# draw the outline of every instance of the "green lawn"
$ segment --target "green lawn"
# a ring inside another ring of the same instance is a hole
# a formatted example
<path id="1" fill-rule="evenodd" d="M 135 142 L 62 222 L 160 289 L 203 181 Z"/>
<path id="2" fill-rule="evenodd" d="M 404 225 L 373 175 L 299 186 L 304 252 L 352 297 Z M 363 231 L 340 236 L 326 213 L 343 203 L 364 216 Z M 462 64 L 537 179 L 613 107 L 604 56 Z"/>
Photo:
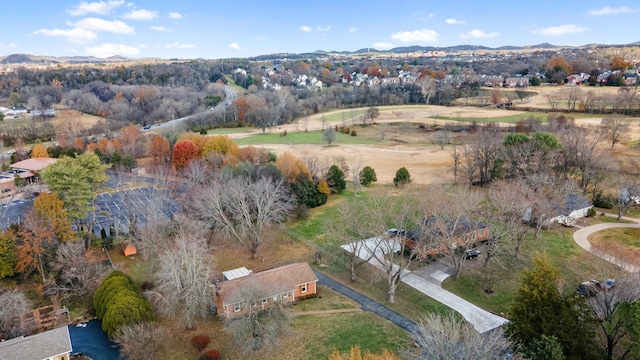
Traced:
<path id="1" fill-rule="evenodd" d="M 257 145 L 280 144 L 304 144 L 317 145 L 328 144 L 323 138 L 323 133 L 320 129 L 316 131 L 300 132 L 290 132 L 285 136 L 283 136 L 279 133 L 271 133 L 257 134 L 249 137 L 236 139 L 235 140 L 238 145 Z M 379 144 L 380 141 L 371 137 L 359 135 L 357 136 L 352 136 L 345 134 L 337 133 L 337 140 L 331 144 L 333 145 L 348 144 Z M 351 128 L 357 132 L 361 131 L 360 127 Z"/>
<path id="2" fill-rule="evenodd" d="M 609 229 L 601 231 L 590 236 L 590 241 L 592 236 L 600 237 L 604 241 L 615 241 L 629 247 L 633 247 L 640 248 L 640 229 L 628 228 L 619 228 L 615 229 Z"/>
<path id="3" fill-rule="evenodd" d="M 581 249 L 573 240 L 572 235 L 575 229 L 565 228 L 558 228 L 542 232 L 538 240 L 529 235 L 523 246 L 521 259 L 516 259 L 508 253 L 490 262 L 487 268 L 483 267 L 481 263 L 484 259 L 480 258 L 478 263 L 463 272 L 459 280 L 447 279 L 443 284 L 444 288 L 491 312 L 508 314 L 513 298 L 519 287 L 519 282 L 522 270 L 530 265 L 532 258 L 538 254 L 546 253 L 552 264 L 560 270 L 561 284 L 565 291 L 573 291 L 578 284 L 586 279 L 606 277 L 606 274 L 615 274 L 616 270 L 613 265 Z M 488 287 L 488 283 L 495 283 L 493 287 L 494 293 L 490 294 L 485 293 L 484 289 Z"/>
<path id="4" fill-rule="evenodd" d="M 298 302 L 292 309 L 293 312 L 319 311 L 325 310 L 346 309 L 356 309 L 360 307 L 360 305 L 340 294 L 326 287 L 319 285 L 317 290 L 318 296 L 317 298 L 308 299 Z"/>
<path id="5" fill-rule="evenodd" d="M 372 353 L 380 353 L 386 349 L 398 354 L 407 349 L 409 342 L 409 335 L 405 331 L 372 313 L 364 312 L 362 313 L 349 313 L 326 315 L 311 315 L 297 317 L 294 328 L 301 328 L 311 335 L 305 341 L 304 346 L 306 354 L 301 354 L 300 358 L 309 359 L 325 359 L 336 349 L 343 353 L 355 346 L 360 346 L 362 350 L 366 350 Z"/>
<path id="6" fill-rule="evenodd" d="M 233 128 L 221 128 L 211 129 L 207 131 L 207 135 L 220 135 L 231 134 L 246 133 L 251 132 L 255 129 L 247 127 L 246 127 L 237 127 Z"/>

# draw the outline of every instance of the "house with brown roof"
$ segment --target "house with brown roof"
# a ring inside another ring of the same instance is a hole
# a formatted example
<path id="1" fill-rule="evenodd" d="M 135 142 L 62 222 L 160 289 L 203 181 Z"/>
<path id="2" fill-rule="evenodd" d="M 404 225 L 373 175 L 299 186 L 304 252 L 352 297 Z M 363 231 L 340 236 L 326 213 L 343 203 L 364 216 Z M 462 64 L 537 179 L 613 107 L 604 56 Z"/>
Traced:
<path id="1" fill-rule="evenodd" d="M 43 157 L 39 158 L 31 158 L 24 160 L 20 161 L 10 165 L 10 170 L 2 174 L 7 174 L 16 175 L 25 180 L 29 183 L 39 182 L 39 179 L 37 177 L 37 173 L 46 167 L 56 162 L 59 159 L 53 158 L 48 158 Z"/>
<path id="2" fill-rule="evenodd" d="M 489 228 L 484 224 L 469 218 L 462 218 L 455 221 L 447 221 L 440 223 L 434 216 L 430 215 L 423 218 L 423 226 L 418 229 L 407 231 L 404 235 L 405 246 L 410 249 L 414 250 L 417 256 L 424 260 L 430 256 L 457 248 L 466 248 L 471 247 L 479 242 L 486 241 L 489 237 Z"/>
<path id="3" fill-rule="evenodd" d="M 215 290 L 214 301 L 216 305 L 217 315 L 228 319 L 246 314 L 251 311 L 263 310 L 275 305 L 292 303 L 306 298 L 315 297 L 317 292 L 317 278 L 308 263 L 296 263 L 258 272 L 248 272 L 248 274 L 215 284 Z"/>
<path id="4" fill-rule="evenodd" d="M 0 342 L 0 359 L 7 360 L 69 360 L 72 347 L 68 327 L 64 326 L 56 329 L 25 337 L 23 336 Z"/>

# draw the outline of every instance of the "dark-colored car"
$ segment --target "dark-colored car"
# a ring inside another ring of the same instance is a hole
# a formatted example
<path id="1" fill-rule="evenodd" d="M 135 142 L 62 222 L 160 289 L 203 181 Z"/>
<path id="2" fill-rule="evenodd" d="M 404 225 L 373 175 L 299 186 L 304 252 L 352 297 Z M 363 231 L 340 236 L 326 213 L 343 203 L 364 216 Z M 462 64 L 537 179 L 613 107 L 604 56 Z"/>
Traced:
<path id="1" fill-rule="evenodd" d="M 151 125 L 145 125 L 143 128 L 143 130 L 147 130 L 151 129 Z"/>
<path id="2" fill-rule="evenodd" d="M 473 259 L 479 256 L 480 255 L 480 251 L 471 249 L 467 249 L 466 252 L 465 258 L 468 259 Z"/>

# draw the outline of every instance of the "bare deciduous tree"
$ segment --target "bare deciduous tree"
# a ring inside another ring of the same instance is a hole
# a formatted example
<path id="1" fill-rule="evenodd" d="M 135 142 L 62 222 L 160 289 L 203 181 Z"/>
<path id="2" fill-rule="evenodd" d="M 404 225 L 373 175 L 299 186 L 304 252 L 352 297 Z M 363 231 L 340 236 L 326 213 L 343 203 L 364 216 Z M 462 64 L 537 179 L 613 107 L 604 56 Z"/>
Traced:
<path id="1" fill-rule="evenodd" d="M 84 296 L 89 294 L 96 290 L 106 275 L 108 269 L 98 261 L 91 260 L 86 256 L 83 241 L 74 241 L 59 244 L 56 254 L 56 259 L 52 269 L 58 272 L 55 283 L 50 283 L 46 288 L 46 293 L 51 294 L 63 294 L 63 296 L 75 295 L 80 296 Z"/>
<path id="2" fill-rule="evenodd" d="M 611 142 L 611 149 L 613 150 L 616 143 L 620 142 L 625 140 L 629 134 L 630 127 L 629 120 L 621 117 L 615 116 L 604 118 L 601 122 L 603 129 Z"/>
<path id="3" fill-rule="evenodd" d="M 252 259 L 256 257 L 257 251 L 264 241 L 263 234 L 271 225 L 284 221 L 293 209 L 293 199 L 289 195 L 282 181 L 275 181 L 264 177 L 254 181 L 246 177 L 237 177 L 224 182 L 215 182 L 201 191 L 194 203 L 195 210 L 200 218 L 215 228 L 222 230 L 226 235 L 240 242 L 250 251 Z"/>
<path id="4" fill-rule="evenodd" d="M 161 254 L 159 258 L 159 268 L 155 275 L 157 285 L 155 289 L 148 292 L 151 298 L 164 314 L 180 319 L 188 329 L 194 329 L 194 321 L 198 318 L 203 318 L 207 313 L 212 300 L 212 289 L 210 285 L 213 275 L 213 266 L 211 262 L 211 257 L 208 253 L 206 243 L 202 238 L 180 233 L 175 236 L 173 246 Z"/>
<path id="5" fill-rule="evenodd" d="M 351 181 L 353 188 L 353 193 L 355 197 L 358 188 L 361 184 L 361 180 L 362 174 L 361 174 L 364 164 L 364 160 L 361 155 L 357 155 L 352 158 L 349 164 L 349 173 Z"/>
<path id="6" fill-rule="evenodd" d="M 372 265 L 380 269 L 387 283 L 387 301 L 395 303 L 395 295 L 397 287 L 405 272 L 414 261 L 418 261 L 414 250 L 409 247 L 404 239 L 404 230 L 410 227 L 414 223 L 418 223 L 424 213 L 418 210 L 419 206 L 416 195 L 408 191 L 403 194 L 393 196 L 385 193 L 373 196 L 365 202 L 356 198 L 352 200 L 351 214 L 344 220 L 351 220 L 348 226 L 343 227 L 343 232 L 351 241 L 342 247 L 347 251 L 353 250 L 360 259 L 367 260 Z M 387 231 L 389 226 L 399 230 L 395 232 Z M 354 263 L 357 267 L 360 260 L 353 258 Z M 354 240 L 361 244 L 353 244 Z"/>
<path id="7" fill-rule="evenodd" d="M 248 310 L 246 314 L 228 319 L 225 325 L 227 331 L 233 335 L 234 339 L 240 348 L 246 353 L 250 353 L 275 346 L 278 342 L 280 337 L 289 332 L 289 317 L 284 304 L 281 301 L 263 309 L 262 300 L 270 298 L 278 289 L 269 289 L 269 291 L 255 281 L 240 288 L 233 294 L 231 294 L 231 302 L 243 304 Z M 286 289 L 281 289 L 282 293 L 286 292 Z"/>
<path id="8" fill-rule="evenodd" d="M 323 130 L 323 140 L 327 142 L 329 146 L 336 140 L 338 136 L 337 133 L 333 127 L 329 127 L 329 128 Z"/>
<path id="9" fill-rule="evenodd" d="M 465 249 L 467 245 L 475 242 L 476 230 L 483 225 L 472 218 L 482 199 L 479 193 L 464 186 L 450 187 L 439 186 L 431 188 L 428 196 L 423 200 L 426 211 L 429 215 L 421 224 L 419 244 L 445 255 L 450 261 L 454 269 L 454 278 L 458 279 L 466 254 Z"/>
<path id="10" fill-rule="evenodd" d="M 434 133 L 433 138 L 434 143 L 436 143 L 442 149 L 451 142 L 452 138 L 452 135 L 450 131 L 444 130 L 439 130 Z"/>
<path id="11" fill-rule="evenodd" d="M 164 329 L 153 323 L 144 322 L 135 324 L 122 326 L 116 332 L 114 342 L 121 346 L 121 353 L 131 360 L 150 360 L 157 359 L 165 341 L 167 339 L 167 335 Z"/>
<path id="12" fill-rule="evenodd" d="M 183 174 L 188 180 L 189 187 L 192 188 L 196 186 L 202 185 L 208 181 L 211 177 L 211 173 L 206 160 L 202 159 L 194 159 L 189 162 Z"/>
<path id="13" fill-rule="evenodd" d="M 476 331 L 471 324 L 455 316 L 455 314 L 443 315 L 433 313 L 424 316 L 419 325 L 417 332 L 413 335 L 420 352 L 415 359 L 435 359 L 446 360 L 471 359 L 504 360 L 507 353 L 514 355 L 511 351 L 511 345 L 501 329 L 482 334 Z"/>
<path id="14" fill-rule="evenodd" d="M 432 96 L 436 93 L 437 81 L 433 78 L 429 76 L 424 76 L 415 83 L 420 86 L 421 92 L 425 100 L 425 104 L 429 104 L 431 96 Z"/>
<path id="15" fill-rule="evenodd" d="M 0 288 L 0 291 L 5 290 L 0 295 L 0 334 L 4 334 L 7 338 L 11 338 L 28 334 L 32 329 L 33 324 L 29 324 L 21 322 L 20 317 L 31 311 L 32 305 L 23 292 L 17 289 L 13 289 L 11 290 Z"/>

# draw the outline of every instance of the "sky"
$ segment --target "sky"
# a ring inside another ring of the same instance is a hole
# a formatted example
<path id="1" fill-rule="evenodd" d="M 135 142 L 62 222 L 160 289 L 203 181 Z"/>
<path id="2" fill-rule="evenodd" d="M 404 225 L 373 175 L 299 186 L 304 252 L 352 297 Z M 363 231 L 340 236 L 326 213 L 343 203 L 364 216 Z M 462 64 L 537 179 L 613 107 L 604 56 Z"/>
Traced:
<path id="1" fill-rule="evenodd" d="M 353 51 L 364 48 L 384 50 L 401 46 L 452 46 L 466 44 L 496 47 L 507 45 L 522 46 L 547 42 L 555 45 L 624 44 L 640 41 L 640 6 L 637 1 L 569 0 L 506 1 L 502 0 L 442 0 L 434 1 L 402 0 L 335 0 L 313 1 L 275 0 L 103 0 L 95 1 L 57 0 L 17 0 L 4 7 L 0 35 L 0 55 L 23 54 L 58 56 L 94 56 L 102 58 L 117 55 L 133 58 L 193 59 L 200 58 L 211 59 L 245 57 L 277 53 L 299 53 L 319 50 L 332 51 Z"/>

